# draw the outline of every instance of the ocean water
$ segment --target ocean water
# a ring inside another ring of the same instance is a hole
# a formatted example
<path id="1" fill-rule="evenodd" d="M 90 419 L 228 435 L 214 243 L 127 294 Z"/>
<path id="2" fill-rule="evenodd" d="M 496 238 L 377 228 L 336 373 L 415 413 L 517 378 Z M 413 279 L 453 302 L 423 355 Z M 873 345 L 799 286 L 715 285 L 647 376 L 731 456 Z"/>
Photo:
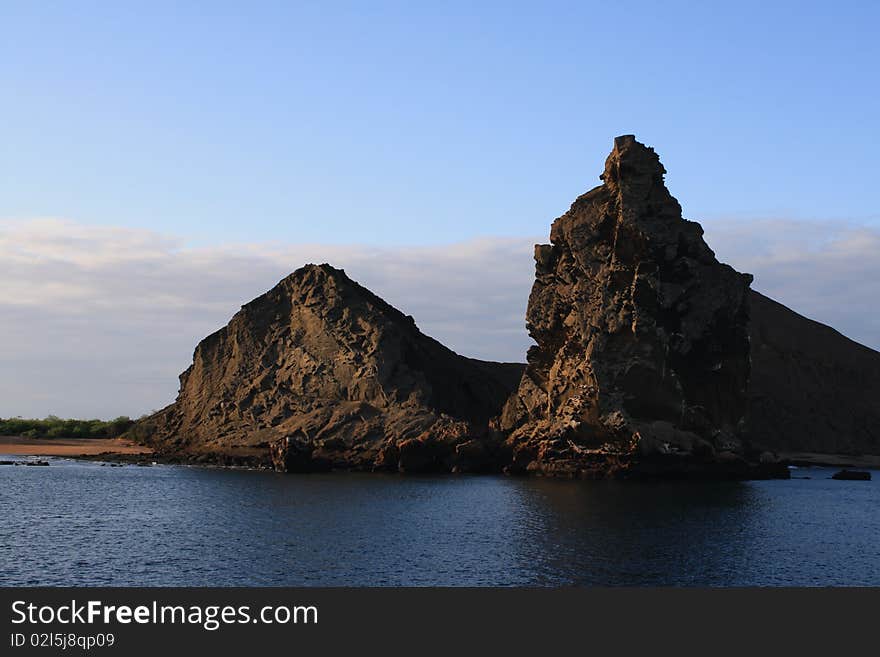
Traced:
<path id="1" fill-rule="evenodd" d="M 426 477 L 356 474 L 294 475 L 172 466 L 116 467 L 52 458 L 50 467 L 0 466 L 0 586 L 101 585 L 293 586 L 484 585 L 569 586 L 573 585 L 774 586 L 880 585 L 880 482 L 831 481 L 833 470 L 813 467 L 794 472 L 805 479 L 735 483 L 637 483 L 564 481 L 483 476 Z"/>

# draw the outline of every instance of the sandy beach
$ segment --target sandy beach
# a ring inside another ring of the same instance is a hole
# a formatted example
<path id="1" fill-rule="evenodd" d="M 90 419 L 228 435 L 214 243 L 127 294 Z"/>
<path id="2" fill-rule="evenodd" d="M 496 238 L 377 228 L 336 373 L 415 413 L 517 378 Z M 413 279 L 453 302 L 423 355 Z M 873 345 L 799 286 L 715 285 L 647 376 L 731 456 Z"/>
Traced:
<path id="1" fill-rule="evenodd" d="M 151 450 L 128 440 L 120 438 L 110 439 L 67 439 L 63 438 L 51 439 L 16 437 L 5 437 L 0 437 L 0 455 L 62 456 L 96 455 L 108 452 L 118 454 L 150 454 Z"/>

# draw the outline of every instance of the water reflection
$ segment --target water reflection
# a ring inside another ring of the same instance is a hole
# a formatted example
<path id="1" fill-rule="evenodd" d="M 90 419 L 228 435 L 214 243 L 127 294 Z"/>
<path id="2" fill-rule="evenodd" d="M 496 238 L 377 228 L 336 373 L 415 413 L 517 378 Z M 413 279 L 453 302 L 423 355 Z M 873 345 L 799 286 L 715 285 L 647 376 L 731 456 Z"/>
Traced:
<path id="1" fill-rule="evenodd" d="M 550 481 L 530 480 L 521 483 L 523 514 L 528 520 L 526 530 L 516 535 L 524 563 L 540 564 L 535 584 L 574 585 L 600 584 L 604 585 L 690 583 L 703 581 L 736 560 L 742 545 L 729 540 L 731 530 L 741 525 L 751 503 L 749 489 L 741 485 L 634 484 L 614 482 L 566 483 Z"/>

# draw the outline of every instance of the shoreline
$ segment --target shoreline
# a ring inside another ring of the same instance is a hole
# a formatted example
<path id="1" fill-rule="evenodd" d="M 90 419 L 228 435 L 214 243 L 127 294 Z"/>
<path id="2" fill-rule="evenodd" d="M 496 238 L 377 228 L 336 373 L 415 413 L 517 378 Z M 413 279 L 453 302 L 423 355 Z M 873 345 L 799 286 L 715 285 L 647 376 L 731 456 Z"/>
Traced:
<path id="1" fill-rule="evenodd" d="M 0 436 L 0 455 L 31 456 L 90 457 L 105 455 L 131 456 L 136 455 L 145 456 L 153 454 L 152 450 L 127 439 L 121 438 L 32 438 L 17 436 Z"/>
<path id="2" fill-rule="evenodd" d="M 41 457 L 49 456 L 101 462 L 136 463 L 148 457 L 155 462 L 171 465 L 183 465 L 219 468 L 261 470 L 273 470 L 266 462 L 252 453 L 220 454 L 216 453 L 170 454 L 159 454 L 149 448 L 124 438 L 30 438 L 18 436 L 0 436 L 0 455 Z M 779 452 L 778 456 L 779 462 L 789 466 L 804 467 L 814 467 L 880 469 L 880 455 L 854 455 L 807 452 Z M 353 470 L 337 470 L 342 473 Z"/>

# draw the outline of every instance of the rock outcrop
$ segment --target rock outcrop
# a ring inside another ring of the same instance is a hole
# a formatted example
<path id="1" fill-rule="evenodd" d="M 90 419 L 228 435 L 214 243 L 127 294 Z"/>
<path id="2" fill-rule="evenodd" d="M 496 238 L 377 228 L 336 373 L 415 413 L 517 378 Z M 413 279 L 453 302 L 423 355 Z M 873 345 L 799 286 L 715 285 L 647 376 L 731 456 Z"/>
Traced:
<path id="1" fill-rule="evenodd" d="M 527 328 L 537 344 L 529 350 L 522 382 L 504 409 L 499 425 L 508 435 L 509 471 L 585 477 L 638 474 L 752 476 L 757 470 L 744 460 L 741 432 L 748 399 L 749 374 L 748 301 L 750 277 L 718 262 L 704 240 L 700 224 L 682 219 L 680 206 L 664 186 L 664 169 L 656 153 L 630 136 L 617 137 L 601 177 L 604 183 L 578 198 L 567 212 L 551 225 L 550 244 L 535 246 L 536 275 L 527 310 Z"/>
<path id="2" fill-rule="evenodd" d="M 750 297 L 751 315 L 750 327 L 752 368 L 746 436 L 755 450 L 852 455 L 880 455 L 880 353 L 846 338 L 834 329 L 804 317 L 753 290 Z"/>
<path id="3" fill-rule="evenodd" d="M 193 364 L 180 376 L 180 390 L 176 402 L 137 425 L 135 434 L 163 454 L 214 457 L 226 463 L 233 454 L 270 459 L 277 470 L 310 471 L 333 468 L 415 471 L 480 471 L 498 463 L 488 421 L 498 413 L 521 376 L 523 365 L 486 362 L 462 357 L 420 332 L 413 320 L 349 278 L 342 271 L 325 264 L 304 266 L 269 291 L 241 308 L 228 325 L 203 340 L 195 350 Z"/>
<path id="4" fill-rule="evenodd" d="M 788 476 L 777 453 L 880 454 L 880 354 L 749 289 L 752 277 L 717 261 L 698 223 L 682 219 L 681 208 L 665 187 L 663 166 L 655 152 L 628 135 L 616 138 L 599 186 L 578 198 L 552 225 L 549 245 L 535 246 L 536 274 L 527 309 L 527 328 L 537 344 L 528 351 L 527 365 L 484 362 L 460 356 L 419 331 L 413 320 L 327 264 L 302 267 L 246 306 L 224 327 L 197 345 L 192 366 L 181 375 L 179 396 L 172 405 L 136 424 L 129 434 L 167 457 L 224 464 L 263 463 L 290 473 L 334 469 L 535 473 L 549 476 L 731 478 Z"/>

